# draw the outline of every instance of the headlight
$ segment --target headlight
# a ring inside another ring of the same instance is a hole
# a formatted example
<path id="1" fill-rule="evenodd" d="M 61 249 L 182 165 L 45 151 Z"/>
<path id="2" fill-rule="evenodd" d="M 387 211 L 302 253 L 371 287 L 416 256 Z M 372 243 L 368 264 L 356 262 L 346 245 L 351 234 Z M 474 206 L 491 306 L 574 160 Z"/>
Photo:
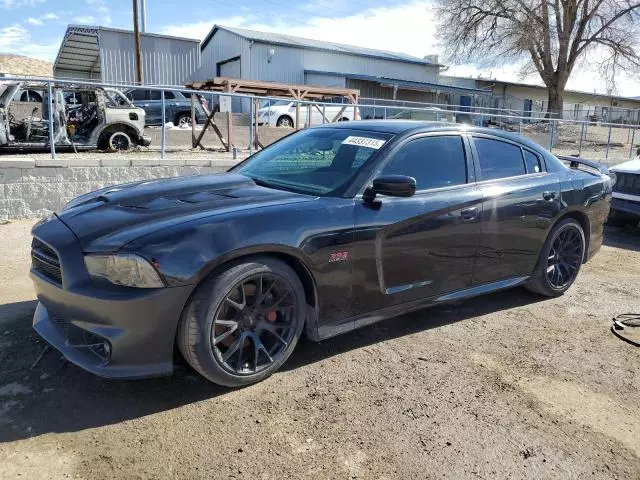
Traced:
<path id="1" fill-rule="evenodd" d="M 132 287 L 143 288 L 163 288 L 164 284 L 155 268 L 147 261 L 143 258 L 134 254 L 116 254 L 112 255 L 88 255 L 84 257 L 85 265 L 91 277 L 97 279 L 104 279 L 114 284 Z"/>
<path id="2" fill-rule="evenodd" d="M 274 116 L 278 114 L 279 113 L 275 110 L 271 110 L 269 113 L 270 116 Z"/>

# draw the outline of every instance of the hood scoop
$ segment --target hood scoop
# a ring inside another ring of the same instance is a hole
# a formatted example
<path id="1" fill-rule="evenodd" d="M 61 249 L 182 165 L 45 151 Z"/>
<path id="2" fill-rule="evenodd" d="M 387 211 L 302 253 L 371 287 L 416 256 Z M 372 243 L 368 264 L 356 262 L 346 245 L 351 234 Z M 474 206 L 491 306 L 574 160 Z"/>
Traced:
<path id="1" fill-rule="evenodd" d="M 211 192 L 199 192 L 195 193 L 170 197 L 164 196 L 153 198 L 143 203 L 130 205 L 126 204 L 122 204 L 121 206 L 127 208 L 149 210 L 158 210 L 175 208 L 198 204 L 224 200 L 237 197 L 229 195 Z"/>

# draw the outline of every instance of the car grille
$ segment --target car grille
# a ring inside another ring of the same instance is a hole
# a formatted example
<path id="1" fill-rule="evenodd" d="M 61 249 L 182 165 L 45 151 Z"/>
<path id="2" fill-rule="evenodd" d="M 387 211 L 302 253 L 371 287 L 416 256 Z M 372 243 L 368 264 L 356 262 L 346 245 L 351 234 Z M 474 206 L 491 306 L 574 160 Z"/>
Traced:
<path id="1" fill-rule="evenodd" d="M 614 192 L 637 195 L 640 195 L 640 174 L 624 173 L 616 173 L 617 180 L 613 188 Z"/>
<path id="2" fill-rule="evenodd" d="M 32 269 L 59 284 L 62 284 L 62 274 L 58 255 L 53 249 L 38 239 L 33 237 L 31 254 L 32 260 Z"/>
<path id="3" fill-rule="evenodd" d="M 69 327 L 71 324 L 69 320 L 64 316 L 56 312 L 52 311 L 48 309 L 49 318 L 53 324 L 57 326 L 61 331 L 68 332 Z"/>

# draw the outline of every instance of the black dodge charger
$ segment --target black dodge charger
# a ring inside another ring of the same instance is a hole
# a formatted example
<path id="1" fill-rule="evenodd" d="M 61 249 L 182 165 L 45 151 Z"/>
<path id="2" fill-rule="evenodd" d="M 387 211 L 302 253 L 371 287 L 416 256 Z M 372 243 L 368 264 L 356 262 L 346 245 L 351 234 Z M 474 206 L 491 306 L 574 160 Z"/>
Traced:
<path id="1" fill-rule="evenodd" d="M 539 146 L 523 138 L 497 130 L 407 121 L 363 121 L 327 125 L 297 132 L 269 146 L 223 174 L 151 180 L 110 187 L 77 198 L 33 227 L 31 274 L 39 301 L 34 318 L 34 329 L 74 363 L 98 375 L 113 378 L 145 377 L 172 373 L 176 347 L 192 367 L 214 383 L 237 387 L 261 380 L 278 369 L 291 354 L 303 332 L 316 341 L 413 310 L 521 285 L 549 298 L 563 294 L 575 280 L 581 266 L 600 248 L 611 199 L 611 180 L 606 171 L 576 160 L 569 167 Z"/>

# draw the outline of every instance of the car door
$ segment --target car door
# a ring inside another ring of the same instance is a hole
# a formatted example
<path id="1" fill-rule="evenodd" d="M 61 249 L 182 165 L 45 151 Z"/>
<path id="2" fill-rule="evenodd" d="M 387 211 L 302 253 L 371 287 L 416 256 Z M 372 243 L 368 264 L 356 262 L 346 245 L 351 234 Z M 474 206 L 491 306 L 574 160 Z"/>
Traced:
<path id="1" fill-rule="evenodd" d="M 352 302 L 352 314 L 357 315 L 470 287 L 480 232 L 482 195 L 475 183 L 474 168 L 467 139 L 462 133 L 425 133 L 411 138 L 392 150 L 372 177 L 391 174 L 407 175 L 416 178 L 417 190 L 414 196 L 406 198 L 379 196 L 372 202 L 356 199 L 354 244 L 353 253 L 354 284 Z"/>
<path id="2" fill-rule="evenodd" d="M 150 90 L 142 89 L 135 89 L 128 92 L 127 96 L 132 102 L 136 107 L 142 108 L 145 112 L 145 120 L 146 124 L 156 124 L 160 123 L 161 119 L 159 117 L 155 119 L 151 108 L 150 101 Z"/>
<path id="3" fill-rule="evenodd" d="M 162 124 L 162 108 L 161 91 L 157 90 L 149 90 L 149 99 L 145 108 L 147 121 L 148 124 Z M 165 109 L 166 121 L 171 123 L 174 119 L 171 110 L 165 98 Z"/>
<path id="4" fill-rule="evenodd" d="M 545 240 L 548 231 L 561 208 L 560 183 L 556 174 L 547 172 L 543 156 L 533 149 L 501 137 L 473 133 L 471 137 L 478 178 L 478 184 L 483 196 L 481 240 L 473 280 L 474 284 L 479 285 L 531 274 L 537 261 L 539 252 Z"/>

